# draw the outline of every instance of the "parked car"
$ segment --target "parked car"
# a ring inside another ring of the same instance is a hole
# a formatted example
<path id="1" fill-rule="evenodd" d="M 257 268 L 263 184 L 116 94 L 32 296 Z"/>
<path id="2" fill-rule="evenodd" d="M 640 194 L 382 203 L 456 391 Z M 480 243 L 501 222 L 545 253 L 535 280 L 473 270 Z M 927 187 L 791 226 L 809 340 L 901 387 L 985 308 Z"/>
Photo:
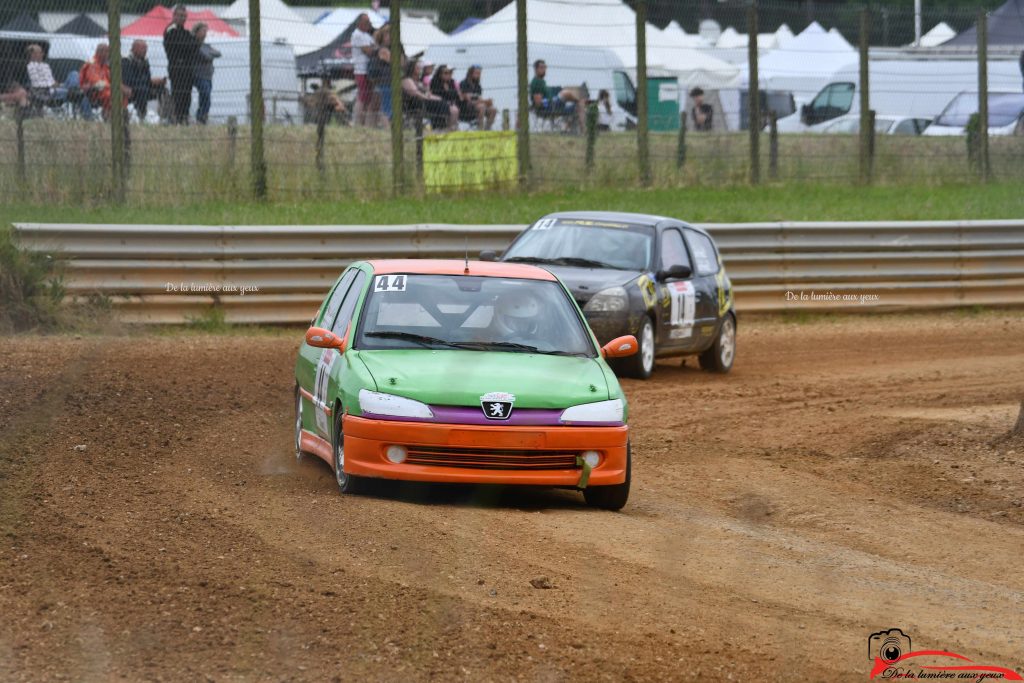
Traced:
<path id="1" fill-rule="evenodd" d="M 882 135 L 907 135 L 914 136 L 921 135 L 931 123 L 931 119 L 894 115 L 875 115 L 875 133 Z M 860 114 L 855 115 L 845 115 L 820 124 L 809 127 L 808 132 L 813 132 L 829 134 L 858 134 L 860 129 Z"/>
<path id="2" fill-rule="evenodd" d="M 606 212 L 571 212 L 546 215 L 523 232 L 500 257 L 503 262 L 540 264 L 558 276 L 568 286 L 601 344 L 625 334 L 636 335 L 640 352 L 613 365 L 617 371 L 631 377 L 648 378 L 655 369 L 655 358 L 697 355 L 702 368 L 723 373 L 732 369 L 736 350 L 736 321 L 731 284 L 711 235 L 678 219 L 641 214 Z M 496 258 L 494 252 L 484 252 L 480 258 Z"/>
<path id="3" fill-rule="evenodd" d="M 990 136 L 1024 135 L 1024 94 L 1005 92 L 990 92 L 988 98 L 988 132 Z M 957 95 L 946 107 L 925 134 L 933 136 L 964 135 L 971 116 L 978 112 L 979 98 L 977 92 L 964 92 Z"/>
<path id="4" fill-rule="evenodd" d="M 299 349 L 295 370 L 295 452 L 315 454 L 332 466 L 341 493 L 357 492 L 368 478 L 433 482 L 554 486 L 580 488 L 588 505 L 619 510 L 629 497 L 631 463 L 626 399 L 605 359 L 636 354 L 637 339 L 624 335 L 600 347 L 567 288 L 549 271 L 525 264 L 432 260 L 380 260 L 354 263 L 342 274 L 322 304 Z"/>

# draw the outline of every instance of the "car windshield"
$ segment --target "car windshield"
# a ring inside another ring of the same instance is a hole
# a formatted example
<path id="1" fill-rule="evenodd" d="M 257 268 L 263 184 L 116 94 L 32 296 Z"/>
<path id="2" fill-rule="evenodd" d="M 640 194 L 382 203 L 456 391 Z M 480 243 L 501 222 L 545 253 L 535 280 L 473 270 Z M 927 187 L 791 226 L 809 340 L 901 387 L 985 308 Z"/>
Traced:
<path id="1" fill-rule="evenodd" d="M 1003 127 L 1013 124 L 1024 112 L 1024 94 L 1000 93 L 989 93 L 989 107 L 988 126 L 993 127 Z M 941 126 L 962 127 L 966 126 L 972 114 L 977 113 L 979 101 L 977 93 L 962 93 L 951 101 L 936 120 L 935 124 Z"/>
<path id="2" fill-rule="evenodd" d="M 596 353 L 591 338 L 571 300 L 558 282 L 552 281 L 456 275 L 376 275 L 361 317 L 360 329 L 355 349 L 454 349 L 594 357 Z"/>
<path id="3" fill-rule="evenodd" d="M 506 253 L 503 260 L 548 264 L 631 270 L 646 270 L 650 268 L 654 239 L 654 228 L 650 226 L 597 220 L 545 218 L 539 221 L 524 233 Z"/>

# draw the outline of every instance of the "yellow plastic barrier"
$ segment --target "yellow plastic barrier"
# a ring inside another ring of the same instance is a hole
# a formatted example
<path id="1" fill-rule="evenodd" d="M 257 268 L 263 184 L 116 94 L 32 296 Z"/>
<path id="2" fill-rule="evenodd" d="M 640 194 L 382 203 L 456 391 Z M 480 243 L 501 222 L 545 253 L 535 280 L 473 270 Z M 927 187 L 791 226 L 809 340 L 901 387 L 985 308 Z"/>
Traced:
<path id="1" fill-rule="evenodd" d="M 435 192 L 465 189 L 483 189 L 515 183 L 517 179 L 517 139 L 514 131 L 482 131 L 478 132 L 457 132 L 426 137 L 423 142 L 423 168 L 424 182 L 428 191 Z"/>

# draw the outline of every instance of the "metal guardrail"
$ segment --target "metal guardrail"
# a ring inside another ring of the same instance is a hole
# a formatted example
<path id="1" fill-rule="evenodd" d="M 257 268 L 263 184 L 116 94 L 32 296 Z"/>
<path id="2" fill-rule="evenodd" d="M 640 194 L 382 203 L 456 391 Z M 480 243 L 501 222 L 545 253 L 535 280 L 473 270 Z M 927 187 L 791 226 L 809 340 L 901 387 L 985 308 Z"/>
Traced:
<path id="1" fill-rule="evenodd" d="M 472 258 L 482 249 L 502 250 L 526 225 L 276 226 L 213 226 L 50 224 L 19 223 L 14 226 L 19 243 L 25 248 L 53 253 L 66 262 L 68 291 L 77 296 L 100 294 L 110 297 L 122 319 L 135 322 L 180 323 L 218 304 L 231 322 L 283 323 L 308 321 L 329 287 L 348 262 L 371 257 L 463 257 L 467 250 Z M 854 311 L 936 307 L 1024 305 L 1024 220 L 993 221 L 705 224 L 718 243 L 736 291 L 737 306 L 741 311 L 822 310 Z M 829 292 L 834 298 L 811 298 Z"/>

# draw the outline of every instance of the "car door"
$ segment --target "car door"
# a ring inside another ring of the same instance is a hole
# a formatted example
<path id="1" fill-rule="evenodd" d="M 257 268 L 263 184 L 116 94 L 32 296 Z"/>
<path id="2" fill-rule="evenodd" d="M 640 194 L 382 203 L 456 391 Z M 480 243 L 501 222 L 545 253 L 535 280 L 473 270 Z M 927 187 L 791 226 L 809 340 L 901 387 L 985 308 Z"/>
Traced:
<path id="1" fill-rule="evenodd" d="M 696 292 L 691 278 L 671 278 L 658 281 L 660 308 L 658 339 L 658 345 L 663 350 L 676 350 L 689 348 L 693 344 L 696 309 Z M 663 272 L 676 265 L 683 265 L 692 268 L 692 262 L 681 231 L 678 227 L 665 227 L 659 237 L 658 271 Z"/>
<path id="2" fill-rule="evenodd" d="M 686 240 L 693 259 L 693 286 L 695 290 L 695 326 L 694 339 L 699 349 L 707 348 L 715 336 L 719 319 L 720 304 L 725 293 L 721 292 L 719 273 L 721 268 L 717 251 L 711 239 L 703 233 L 687 228 L 685 232 Z"/>

